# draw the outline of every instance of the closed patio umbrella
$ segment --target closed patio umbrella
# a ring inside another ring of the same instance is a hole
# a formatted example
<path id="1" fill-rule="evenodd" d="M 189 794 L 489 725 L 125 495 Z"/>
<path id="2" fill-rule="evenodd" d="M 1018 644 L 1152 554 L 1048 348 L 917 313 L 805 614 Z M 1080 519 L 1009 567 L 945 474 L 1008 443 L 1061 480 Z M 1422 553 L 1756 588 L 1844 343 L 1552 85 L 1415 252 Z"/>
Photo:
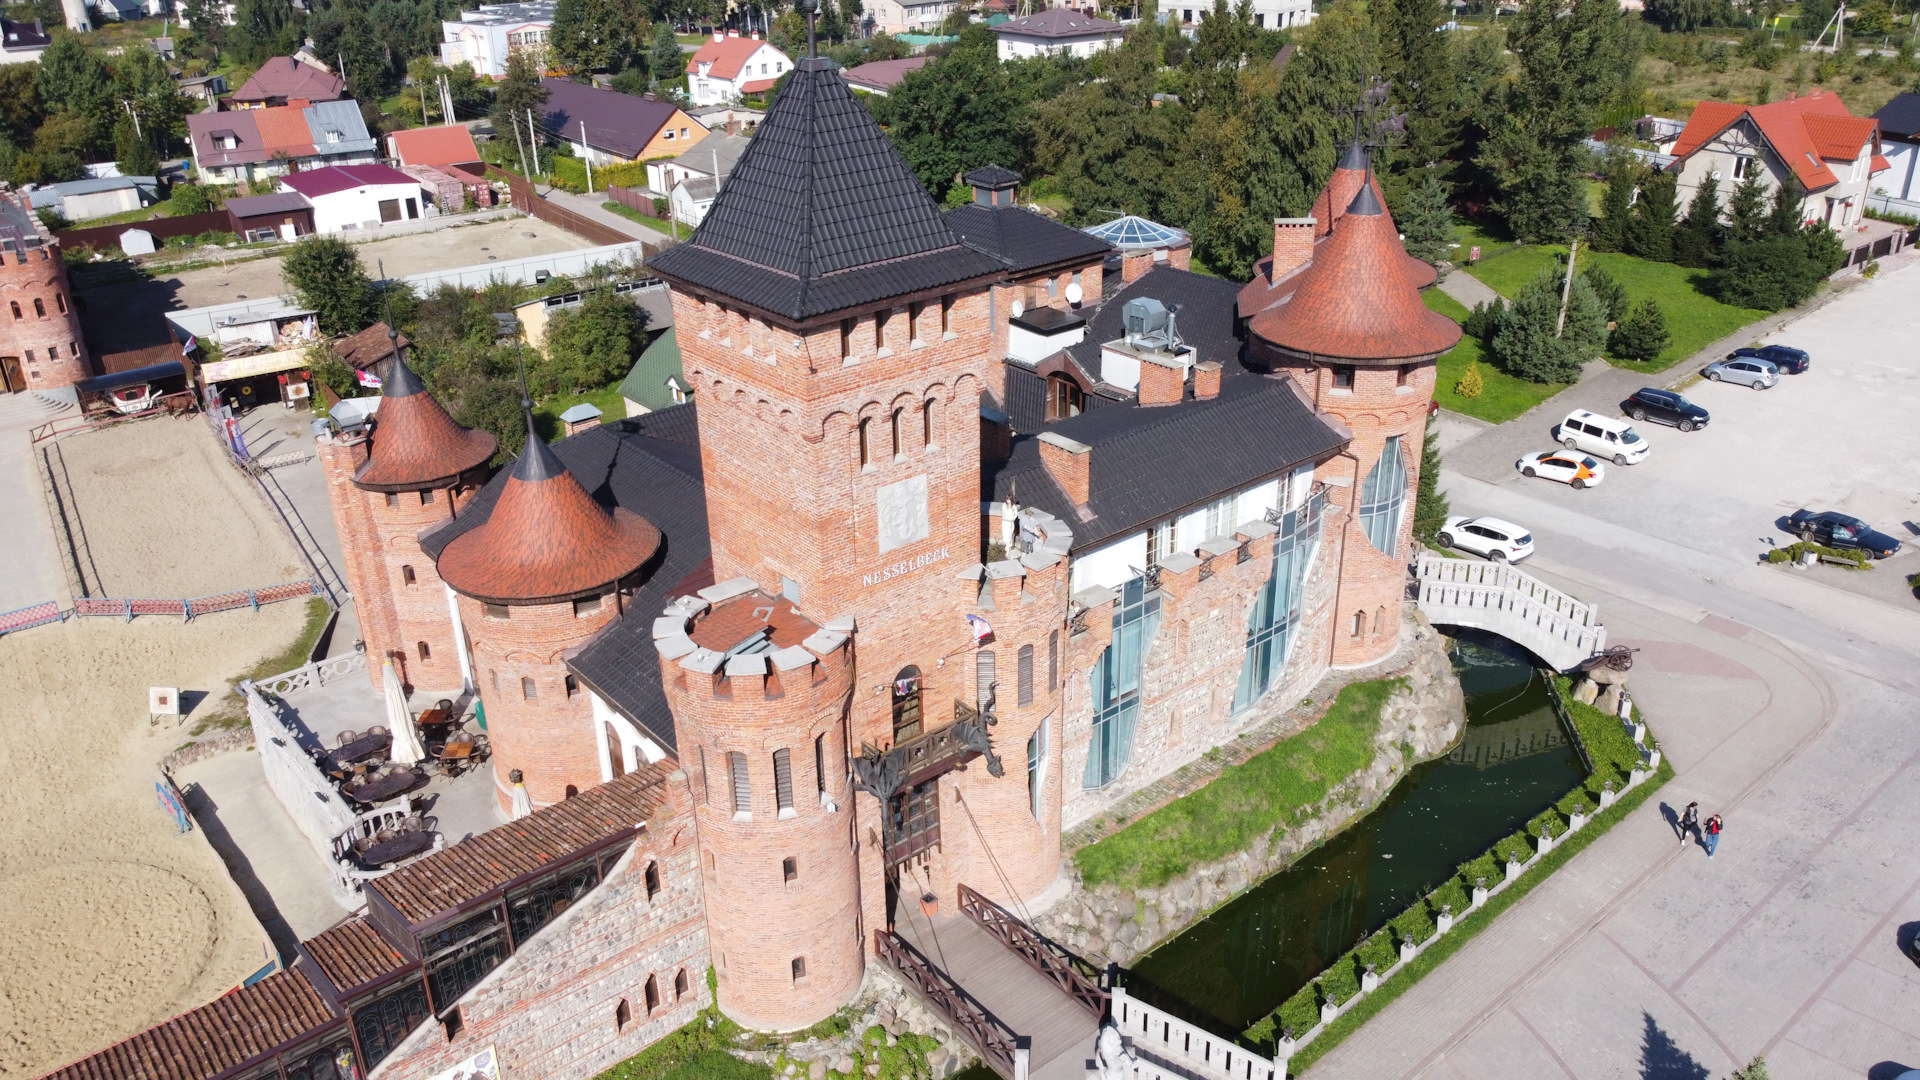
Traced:
<path id="1" fill-rule="evenodd" d="M 383 680 L 386 708 L 391 733 L 390 760 L 401 765 L 411 766 L 423 760 L 426 756 L 416 733 L 406 703 L 405 694 L 391 659 L 383 663 Z"/>
<path id="2" fill-rule="evenodd" d="M 513 784 L 511 795 L 511 819 L 517 820 L 530 816 L 533 811 L 531 800 L 524 786 L 522 773 L 519 769 L 510 770 L 509 777 Z"/>

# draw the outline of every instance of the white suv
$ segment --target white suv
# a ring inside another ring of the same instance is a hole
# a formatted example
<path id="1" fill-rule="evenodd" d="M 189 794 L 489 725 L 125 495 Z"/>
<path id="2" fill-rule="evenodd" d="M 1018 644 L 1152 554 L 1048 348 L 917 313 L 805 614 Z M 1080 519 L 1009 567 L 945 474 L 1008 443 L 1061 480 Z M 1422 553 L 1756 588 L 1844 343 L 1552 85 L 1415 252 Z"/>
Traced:
<path id="1" fill-rule="evenodd" d="M 1585 451 L 1623 466 L 1637 463 L 1645 459 L 1650 450 L 1650 444 L 1628 423 L 1623 420 L 1601 416 L 1586 410 L 1577 409 L 1570 413 L 1558 428 L 1557 436 L 1563 447 Z"/>

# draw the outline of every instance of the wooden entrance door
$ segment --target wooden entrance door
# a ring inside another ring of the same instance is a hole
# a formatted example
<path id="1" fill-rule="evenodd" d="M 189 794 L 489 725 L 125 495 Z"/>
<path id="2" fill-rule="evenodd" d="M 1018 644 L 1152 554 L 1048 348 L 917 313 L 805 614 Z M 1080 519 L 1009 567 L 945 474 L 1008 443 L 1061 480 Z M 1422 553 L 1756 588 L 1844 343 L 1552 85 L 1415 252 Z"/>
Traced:
<path id="1" fill-rule="evenodd" d="M 0 392 L 11 393 L 19 393 L 27 389 L 20 363 L 19 358 L 14 356 L 0 356 Z"/>

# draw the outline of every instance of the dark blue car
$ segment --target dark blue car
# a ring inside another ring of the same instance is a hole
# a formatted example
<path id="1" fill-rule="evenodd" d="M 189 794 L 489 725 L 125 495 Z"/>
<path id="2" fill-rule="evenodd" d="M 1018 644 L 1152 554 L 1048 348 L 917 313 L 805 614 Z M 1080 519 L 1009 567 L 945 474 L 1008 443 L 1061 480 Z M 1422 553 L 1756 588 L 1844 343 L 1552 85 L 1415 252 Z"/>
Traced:
<path id="1" fill-rule="evenodd" d="M 1875 558 L 1885 558 L 1894 554 L 1900 549 L 1900 541 L 1872 528 L 1856 518 L 1836 512 L 1813 512 L 1803 509 L 1794 512 L 1788 519 L 1789 528 L 1802 539 L 1838 549 L 1858 549 Z"/>
<path id="2" fill-rule="evenodd" d="M 1728 355 L 1727 359 L 1748 358 L 1770 361 L 1782 372 L 1793 374 L 1804 373 L 1810 365 L 1810 355 L 1803 350 L 1781 345 L 1771 345 L 1760 347 L 1745 347 L 1737 349 Z"/>

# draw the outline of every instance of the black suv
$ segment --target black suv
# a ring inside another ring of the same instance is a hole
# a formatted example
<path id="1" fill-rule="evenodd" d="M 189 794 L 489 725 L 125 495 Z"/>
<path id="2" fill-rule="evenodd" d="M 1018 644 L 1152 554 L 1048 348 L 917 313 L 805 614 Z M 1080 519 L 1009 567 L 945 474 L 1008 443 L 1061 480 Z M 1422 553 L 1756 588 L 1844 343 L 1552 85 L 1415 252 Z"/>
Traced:
<path id="1" fill-rule="evenodd" d="M 1885 558 L 1896 553 L 1901 546 L 1899 540 L 1873 529 L 1856 518 L 1833 511 L 1816 513 L 1803 509 L 1794 512 L 1788 519 L 1788 528 L 1802 539 L 1838 549 L 1858 549 L 1876 558 Z"/>
<path id="2" fill-rule="evenodd" d="M 1746 358 L 1764 360 L 1774 363 L 1780 371 L 1792 374 L 1804 373 L 1810 365 L 1810 356 L 1806 351 L 1780 345 L 1771 345 L 1762 347 L 1745 347 L 1737 349 L 1728 355 L 1727 359 Z"/>
<path id="3" fill-rule="evenodd" d="M 1683 432 L 1706 426 L 1710 418 L 1708 411 L 1690 402 L 1682 395 L 1674 391 L 1650 388 L 1643 388 L 1636 391 L 1621 404 L 1622 412 L 1637 421 L 1651 420 L 1675 426 Z"/>

